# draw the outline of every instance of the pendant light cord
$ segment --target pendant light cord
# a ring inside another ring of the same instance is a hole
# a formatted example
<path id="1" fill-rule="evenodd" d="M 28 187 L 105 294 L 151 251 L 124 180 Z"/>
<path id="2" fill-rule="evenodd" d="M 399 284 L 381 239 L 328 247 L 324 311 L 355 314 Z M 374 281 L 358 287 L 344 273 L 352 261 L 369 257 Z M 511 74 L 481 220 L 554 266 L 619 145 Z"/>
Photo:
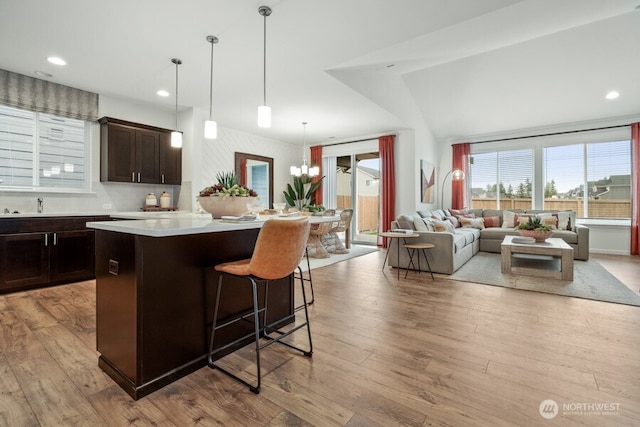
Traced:
<path id="1" fill-rule="evenodd" d="M 212 108 L 213 88 L 213 57 L 214 43 L 212 40 L 211 45 L 211 56 L 210 71 L 211 75 L 210 84 L 210 120 L 214 120 L 212 118 Z"/>
<path id="2" fill-rule="evenodd" d="M 266 47 L 267 43 L 266 38 L 267 33 L 266 26 L 267 26 L 266 22 L 268 14 L 266 12 L 263 16 L 264 23 L 263 30 L 263 41 L 264 39 L 263 46 L 263 93 L 264 103 L 263 105 L 267 106 L 266 99 Z"/>
<path id="3" fill-rule="evenodd" d="M 172 61 L 176 66 L 176 83 L 175 104 L 175 128 L 177 131 L 178 127 L 178 66 L 183 62 L 179 59 L 173 57 Z"/>

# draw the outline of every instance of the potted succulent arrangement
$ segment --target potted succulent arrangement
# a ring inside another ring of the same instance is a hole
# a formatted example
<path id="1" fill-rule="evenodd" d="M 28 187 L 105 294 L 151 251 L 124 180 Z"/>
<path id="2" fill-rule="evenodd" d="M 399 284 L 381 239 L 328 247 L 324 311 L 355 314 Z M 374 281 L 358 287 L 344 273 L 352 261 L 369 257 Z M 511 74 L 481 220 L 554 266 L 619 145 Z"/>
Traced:
<path id="1" fill-rule="evenodd" d="M 530 216 L 527 222 L 520 223 L 516 229 L 521 236 L 530 237 L 534 238 L 537 242 L 542 242 L 551 236 L 553 232 L 551 227 L 547 225 L 542 222 L 541 218 L 535 217 Z"/>
<path id="2" fill-rule="evenodd" d="M 258 197 L 257 193 L 243 185 L 239 184 L 239 180 L 236 174 L 232 172 L 223 172 L 216 174 L 217 184 L 205 188 L 201 190 L 197 198 L 200 205 L 206 212 L 211 213 L 214 218 L 219 218 L 223 216 L 237 216 L 249 211 L 248 205 L 254 204 Z"/>

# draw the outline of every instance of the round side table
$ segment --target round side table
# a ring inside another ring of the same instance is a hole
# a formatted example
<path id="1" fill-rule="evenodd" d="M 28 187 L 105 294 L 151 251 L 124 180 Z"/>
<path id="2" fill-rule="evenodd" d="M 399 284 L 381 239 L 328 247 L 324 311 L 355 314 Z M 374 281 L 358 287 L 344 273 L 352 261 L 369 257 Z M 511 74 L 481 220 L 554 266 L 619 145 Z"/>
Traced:
<path id="1" fill-rule="evenodd" d="M 386 264 L 389 251 L 393 242 L 396 241 L 397 251 L 397 260 L 398 278 L 399 280 L 400 268 L 400 264 L 399 260 L 400 256 L 400 246 L 399 239 L 404 239 L 404 243 L 407 244 L 407 239 L 419 237 L 419 234 L 415 233 L 411 234 L 390 231 L 388 232 L 384 232 L 379 234 L 379 236 L 390 239 L 389 246 L 385 255 L 385 258 L 383 263 L 382 270 L 384 273 L 384 268 Z"/>
<path id="2" fill-rule="evenodd" d="M 430 265 L 427 255 L 426 250 L 431 249 L 435 247 L 435 245 L 431 243 L 410 243 L 402 245 L 407 249 L 409 253 L 410 259 L 408 267 L 405 273 L 405 277 L 406 279 L 409 270 L 412 266 L 414 271 L 418 271 L 418 273 L 422 271 L 420 265 L 420 253 L 422 252 L 427 264 L 429 273 L 431 274 L 432 280 L 436 281 L 435 280 Z M 413 259 L 415 253 L 417 254 L 417 258 L 418 270 L 415 269 L 416 266 Z"/>

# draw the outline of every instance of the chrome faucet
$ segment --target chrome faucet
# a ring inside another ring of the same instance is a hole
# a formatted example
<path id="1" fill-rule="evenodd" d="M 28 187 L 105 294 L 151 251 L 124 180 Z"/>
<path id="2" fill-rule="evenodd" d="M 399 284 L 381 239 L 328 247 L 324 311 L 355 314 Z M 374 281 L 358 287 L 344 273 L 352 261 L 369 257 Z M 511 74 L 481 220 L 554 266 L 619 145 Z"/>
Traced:
<path id="1" fill-rule="evenodd" d="M 43 213 L 43 208 L 44 210 L 43 203 L 43 199 L 42 197 L 38 197 L 37 200 L 37 213 Z"/>

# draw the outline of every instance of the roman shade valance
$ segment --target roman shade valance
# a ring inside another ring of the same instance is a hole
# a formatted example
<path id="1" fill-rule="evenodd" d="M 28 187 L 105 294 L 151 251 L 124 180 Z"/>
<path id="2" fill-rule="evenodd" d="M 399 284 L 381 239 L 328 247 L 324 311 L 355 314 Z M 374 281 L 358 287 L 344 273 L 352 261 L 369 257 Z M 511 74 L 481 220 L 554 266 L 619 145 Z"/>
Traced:
<path id="1" fill-rule="evenodd" d="M 0 103 L 21 109 L 47 113 L 82 120 L 96 121 L 98 117 L 98 94 L 62 85 L 0 69 Z"/>

